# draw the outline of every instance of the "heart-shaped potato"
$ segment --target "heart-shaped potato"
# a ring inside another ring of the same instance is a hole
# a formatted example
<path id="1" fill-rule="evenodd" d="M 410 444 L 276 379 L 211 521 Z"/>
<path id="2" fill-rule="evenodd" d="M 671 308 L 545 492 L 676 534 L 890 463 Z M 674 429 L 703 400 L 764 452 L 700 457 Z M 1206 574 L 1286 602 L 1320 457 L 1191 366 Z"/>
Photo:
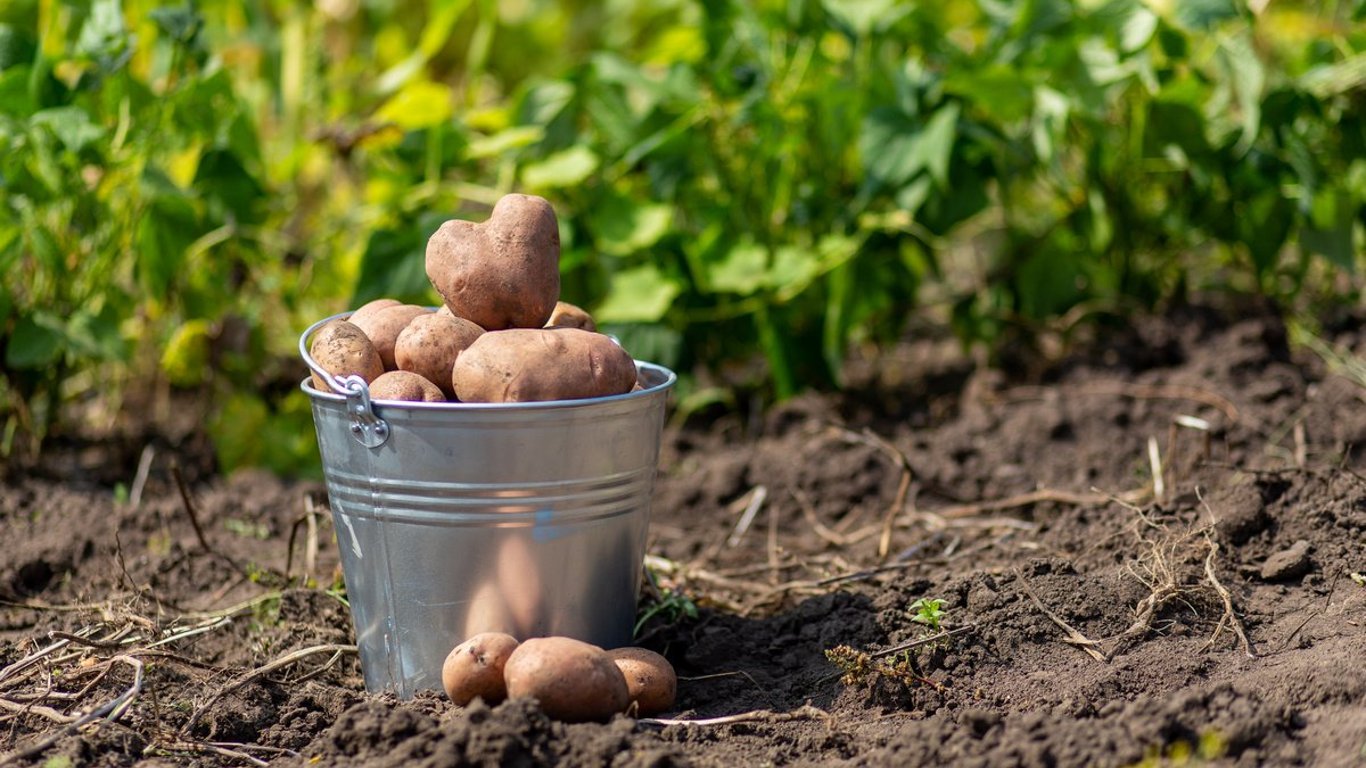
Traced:
<path id="1" fill-rule="evenodd" d="M 454 315 L 466 319 L 489 331 L 511 328 L 541 328 L 549 318 L 560 295 L 559 261 L 560 243 L 556 216 L 547 200 L 535 196 L 512 194 L 500 198 L 487 222 L 479 224 L 462 220 L 446 221 L 429 239 L 426 251 L 426 270 L 430 281 Z"/>

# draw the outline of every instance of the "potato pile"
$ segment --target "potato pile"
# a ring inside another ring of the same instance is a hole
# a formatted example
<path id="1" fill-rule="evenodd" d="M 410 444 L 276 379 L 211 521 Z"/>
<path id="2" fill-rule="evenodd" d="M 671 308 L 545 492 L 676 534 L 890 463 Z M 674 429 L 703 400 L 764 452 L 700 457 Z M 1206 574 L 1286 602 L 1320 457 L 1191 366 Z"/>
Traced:
<path id="1" fill-rule="evenodd" d="M 444 303 L 438 311 L 378 298 L 317 331 L 309 353 L 326 372 L 339 377 L 358 375 L 368 383 L 372 399 L 423 402 L 522 402 L 586 398 L 622 394 L 637 387 L 637 372 L 631 356 L 610 337 L 597 333 L 593 318 L 581 308 L 559 301 L 559 234 L 555 215 L 546 199 L 514 193 L 499 199 L 486 223 L 448 220 L 429 239 L 426 252 L 426 273 Z M 326 384 L 315 373 L 313 387 L 328 392 Z"/>
<path id="2" fill-rule="evenodd" d="M 607 652 L 597 646 L 567 637 L 532 638 L 520 643 L 508 634 L 493 632 L 476 634 L 452 650 L 443 664 L 443 688 L 454 703 L 463 707 L 477 697 L 492 705 L 509 698 L 534 698 L 549 717 L 566 722 L 606 721 L 616 713 L 627 712 L 634 704 L 636 714 L 649 715 L 669 710 L 675 701 L 677 680 L 674 670 L 664 657 L 647 649 L 627 647 Z"/>

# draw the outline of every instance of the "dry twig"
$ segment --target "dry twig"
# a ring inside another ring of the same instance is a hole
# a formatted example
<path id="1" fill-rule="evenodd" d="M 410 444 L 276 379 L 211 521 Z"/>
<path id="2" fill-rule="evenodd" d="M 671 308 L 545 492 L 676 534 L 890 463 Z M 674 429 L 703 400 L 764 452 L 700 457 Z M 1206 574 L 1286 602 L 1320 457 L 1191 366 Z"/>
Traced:
<path id="1" fill-rule="evenodd" d="M 1044 605 L 1032 588 L 1022 572 L 1016 569 L 1015 574 L 1026 594 L 1038 610 L 1065 632 L 1064 642 L 1077 647 L 1097 661 L 1108 662 L 1108 656 L 1099 649 L 1100 643 L 1085 636 Z"/>
<path id="2" fill-rule="evenodd" d="M 769 710 L 758 710 L 726 716 L 698 719 L 641 718 L 637 721 L 643 724 L 663 726 L 711 726 L 753 722 L 778 723 L 809 719 L 817 719 L 825 721 L 827 725 L 833 727 L 834 718 L 829 712 L 807 704 L 790 712 L 776 712 Z"/>
<path id="3" fill-rule="evenodd" d="M 356 653 L 358 649 L 356 645 L 334 644 L 324 644 L 297 650 L 253 670 L 245 674 L 214 692 L 202 705 L 195 710 L 180 731 L 182 735 L 190 732 L 205 712 L 225 696 L 237 690 L 250 682 L 310 656 L 322 653 L 334 653 L 333 659 L 325 664 L 324 668 L 330 667 L 344 653 Z"/>

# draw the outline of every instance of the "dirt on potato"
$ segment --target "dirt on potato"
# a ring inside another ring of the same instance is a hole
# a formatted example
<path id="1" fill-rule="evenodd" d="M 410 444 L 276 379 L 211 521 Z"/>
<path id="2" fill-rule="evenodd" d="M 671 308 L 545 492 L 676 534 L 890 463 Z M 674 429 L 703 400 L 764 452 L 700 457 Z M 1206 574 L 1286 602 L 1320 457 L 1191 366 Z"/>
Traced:
<path id="1" fill-rule="evenodd" d="M 0 495 L 0 722 L 0 765 L 381 766 L 512 765 L 673 766 L 795 765 L 1114 766 L 1171 764 L 1348 766 L 1366 764 L 1366 402 L 1350 356 L 1366 352 L 1361 322 L 1340 322 L 1322 332 L 1343 360 L 1333 363 L 1289 343 L 1282 323 L 1261 313 L 1188 308 L 1101 333 L 1072 356 L 1016 374 L 976 365 L 946 340 L 916 339 L 874 360 L 852 360 L 844 396 L 803 396 L 756 419 L 678 420 L 667 430 L 648 547 L 657 584 L 639 643 L 666 656 L 679 672 L 677 707 L 662 722 L 619 716 L 607 724 L 557 724 L 525 700 L 456 708 L 437 692 L 406 702 L 364 692 L 322 486 L 258 473 L 206 474 L 200 438 L 59 445 L 37 472 L 9 474 Z M 939 613 L 911 608 L 915 600 L 942 600 Z M 170 467 L 179 464 L 189 497 L 182 498 Z"/>

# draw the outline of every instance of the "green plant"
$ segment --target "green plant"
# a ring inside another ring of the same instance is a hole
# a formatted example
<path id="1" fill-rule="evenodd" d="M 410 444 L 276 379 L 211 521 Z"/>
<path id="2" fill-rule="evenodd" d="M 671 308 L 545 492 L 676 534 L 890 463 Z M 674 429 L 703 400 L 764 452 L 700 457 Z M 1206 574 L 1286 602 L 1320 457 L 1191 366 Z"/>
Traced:
<path id="1" fill-rule="evenodd" d="M 212 395 L 206 421 L 225 467 L 261 463 L 289 473 L 315 472 L 317 460 L 294 342 L 306 324 L 382 295 L 422 303 L 435 301 L 422 266 L 426 238 L 450 216 L 483 219 L 498 196 L 516 190 L 547 195 L 561 216 L 563 297 L 591 309 L 634 355 L 680 369 L 684 409 L 836 385 L 847 350 L 896 340 L 917 313 L 950 326 L 964 343 L 1036 357 L 1046 347 L 1027 343 L 1207 290 L 1263 293 L 1288 311 L 1355 306 L 1361 297 L 1359 267 L 1366 240 L 1366 116 L 1361 108 L 1366 2 L 1244 4 L 1082 0 L 897 2 L 624 0 L 609 7 L 568 1 L 394 0 L 370 3 L 211 2 L 173 6 L 153 0 L 14 1 L 0 9 L 0 454 L 34 453 L 65 402 L 102 402 L 97 416 L 170 387 L 202 387 Z"/>
<path id="2" fill-rule="evenodd" d="M 668 624 L 675 624 L 685 619 L 697 620 L 699 613 L 695 602 L 681 590 L 674 588 L 661 589 L 653 570 L 645 568 L 646 582 L 645 596 L 638 605 L 637 619 L 633 628 L 633 637 L 639 637 L 641 629 L 653 618 L 660 617 Z"/>
<path id="3" fill-rule="evenodd" d="M 926 598 L 919 598 L 910 605 L 908 609 L 912 613 L 911 620 L 925 626 L 928 634 L 938 634 L 941 630 L 941 623 L 946 613 L 942 608 L 944 601 L 940 599 Z"/>

